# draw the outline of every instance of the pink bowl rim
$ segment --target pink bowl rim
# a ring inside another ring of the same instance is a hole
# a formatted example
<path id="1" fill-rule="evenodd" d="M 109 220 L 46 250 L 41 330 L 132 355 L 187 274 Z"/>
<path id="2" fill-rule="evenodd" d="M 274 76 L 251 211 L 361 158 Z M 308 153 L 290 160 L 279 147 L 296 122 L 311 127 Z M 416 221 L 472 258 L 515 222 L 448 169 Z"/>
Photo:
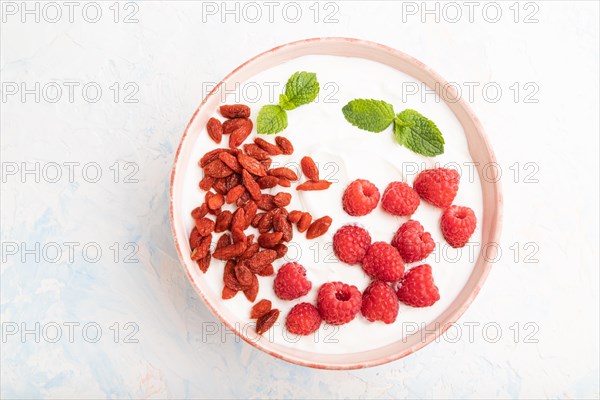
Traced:
<path id="1" fill-rule="evenodd" d="M 433 335 L 428 335 L 418 344 L 405 351 L 390 355 L 384 358 L 352 364 L 334 365 L 318 362 L 311 362 L 286 356 L 263 346 L 259 342 L 255 342 L 246 337 L 223 317 L 216 308 L 212 306 L 201 289 L 197 286 L 186 265 L 181 246 L 177 236 L 173 206 L 173 200 L 174 184 L 180 153 L 191 125 L 202 108 L 206 103 L 232 75 L 252 62 L 276 52 L 281 49 L 321 42 L 342 43 L 355 43 L 365 46 L 379 49 L 414 66 L 427 71 L 438 83 L 447 84 L 446 80 L 429 67 L 417 59 L 394 48 L 379 43 L 356 38 L 340 37 L 319 37 L 299 40 L 280 45 L 263 52 L 249 59 L 233 70 L 218 83 L 202 101 L 193 114 L 185 129 L 175 154 L 170 180 L 169 205 L 171 229 L 179 260 L 183 267 L 190 282 L 205 304 L 219 319 L 226 327 L 252 346 L 272 356 L 294 364 L 312 368 L 332 370 L 351 370 L 377 366 L 403 358 L 421 349 L 439 337 L 461 317 L 477 296 L 491 269 L 492 261 L 485 261 L 480 277 L 476 283 L 475 289 L 461 306 L 451 313 L 443 329 Z M 471 108 L 462 97 L 456 102 L 466 111 L 485 145 L 490 162 L 496 163 L 496 158 L 483 127 Z M 494 183 L 497 195 L 495 218 L 491 221 L 496 228 L 490 238 L 491 242 L 499 243 L 502 227 L 502 187 L 500 181 Z"/>

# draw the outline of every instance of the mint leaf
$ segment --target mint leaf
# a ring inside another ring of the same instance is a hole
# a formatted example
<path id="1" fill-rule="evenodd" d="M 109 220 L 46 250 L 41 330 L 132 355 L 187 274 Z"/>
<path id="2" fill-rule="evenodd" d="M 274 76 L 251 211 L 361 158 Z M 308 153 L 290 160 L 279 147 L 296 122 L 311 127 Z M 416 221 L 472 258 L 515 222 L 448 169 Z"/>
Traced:
<path id="1" fill-rule="evenodd" d="M 266 105 L 261 108 L 257 117 L 257 132 L 260 134 L 274 134 L 280 132 L 286 128 L 288 124 L 287 115 L 286 111 L 277 105 Z"/>
<path id="2" fill-rule="evenodd" d="M 279 99 L 279 106 L 285 110 L 292 110 L 297 107 L 296 106 L 293 102 L 291 102 L 285 94 L 280 94 Z"/>
<path id="3" fill-rule="evenodd" d="M 394 116 L 393 106 L 385 101 L 369 99 L 356 99 L 351 101 L 341 109 L 347 121 L 358 128 L 372 132 L 380 132 L 386 129 L 392 123 Z"/>
<path id="4" fill-rule="evenodd" d="M 319 84 L 316 77 L 316 74 L 302 71 L 294 73 L 289 79 L 286 84 L 285 94 L 287 101 L 285 105 L 289 107 L 292 105 L 295 107 L 287 108 L 281 104 L 281 97 L 280 100 L 280 105 L 285 109 L 291 109 L 314 101 L 319 92 Z"/>
<path id="5" fill-rule="evenodd" d="M 435 156 L 444 153 L 444 140 L 441 133 L 434 122 L 433 122 L 414 110 L 408 109 L 398 114 L 394 119 L 394 130 L 396 141 L 416 153 L 426 156 Z"/>

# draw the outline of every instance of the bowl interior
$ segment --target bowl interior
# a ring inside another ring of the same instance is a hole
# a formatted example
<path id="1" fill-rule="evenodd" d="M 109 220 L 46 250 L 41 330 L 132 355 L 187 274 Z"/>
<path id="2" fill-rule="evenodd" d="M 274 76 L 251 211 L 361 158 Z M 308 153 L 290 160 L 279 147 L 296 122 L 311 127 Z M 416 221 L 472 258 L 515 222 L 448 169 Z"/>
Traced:
<path id="1" fill-rule="evenodd" d="M 417 350 L 433 340 L 459 318 L 477 294 L 491 267 L 489 260 L 495 258 L 496 247 L 484 245 L 499 242 L 502 198 L 499 183 L 484 179 L 483 168 L 496 162 L 479 121 L 465 102 L 457 97 L 452 88 L 445 86 L 446 81 L 416 59 L 386 46 L 354 39 L 338 38 L 324 38 L 300 41 L 281 46 L 259 55 L 239 67 L 226 77 L 207 97 L 197 109 L 188 125 L 178 148 L 171 178 L 171 221 L 179 257 L 193 286 L 211 310 L 231 329 L 249 343 L 274 356 L 299 364 L 318 368 L 341 369 L 358 368 L 380 364 L 400 358 Z M 427 327 L 391 344 L 369 351 L 346 354 L 316 354 L 287 347 L 272 343 L 232 324 L 233 320 L 219 296 L 209 291 L 196 264 L 189 259 L 190 248 L 184 219 L 190 216 L 182 208 L 184 177 L 183 169 L 190 159 L 199 157 L 198 149 L 193 146 L 214 109 L 220 105 L 221 91 L 230 90 L 238 84 L 247 80 L 257 73 L 282 63 L 306 55 L 331 55 L 364 58 L 390 66 L 422 82 L 437 93 L 446 103 L 463 127 L 471 157 L 475 163 L 481 180 L 483 201 L 482 244 L 480 251 L 469 279 L 453 302 Z"/>

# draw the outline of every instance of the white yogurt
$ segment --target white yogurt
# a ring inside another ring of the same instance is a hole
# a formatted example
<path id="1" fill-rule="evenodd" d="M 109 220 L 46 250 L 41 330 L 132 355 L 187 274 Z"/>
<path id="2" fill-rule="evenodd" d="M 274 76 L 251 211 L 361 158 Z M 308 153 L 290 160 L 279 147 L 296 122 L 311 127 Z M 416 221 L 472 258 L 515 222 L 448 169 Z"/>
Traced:
<path id="1" fill-rule="evenodd" d="M 439 228 L 440 210 L 422 201 L 413 218 L 421 223 L 438 244 L 434 253 L 422 262 L 411 264 L 406 268 L 424 263 L 430 263 L 442 299 L 429 308 L 413 308 L 400 303 L 400 309 L 396 322 L 389 325 L 380 322 L 370 323 L 359 314 L 352 322 L 337 328 L 323 324 L 315 335 L 300 338 L 290 334 L 284 329 L 285 315 L 298 302 L 316 303 L 317 290 L 324 282 L 339 281 L 355 285 L 363 292 L 370 281 L 360 266 L 343 264 L 337 260 L 332 249 L 332 238 L 337 229 L 348 223 L 358 223 L 366 228 L 374 241 L 390 241 L 398 227 L 409 218 L 391 216 L 379 207 L 365 217 L 351 217 L 343 211 L 341 203 L 342 193 L 350 182 L 359 178 L 370 180 L 383 192 L 391 181 L 405 181 L 411 185 L 418 171 L 440 164 L 458 167 L 462 181 L 454 204 L 471 206 L 480 222 L 483 214 L 481 185 L 478 175 L 470 166 L 472 162 L 461 125 L 443 101 L 437 101 L 429 94 L 425 104 L 417 95 L 402 102 L 402 82 L 421 83 L 390 67 L 363 59 L 332 56 L 305 56 L 272 68 L 257 75 L 226 97 L 225 103 L 241 102 L 251 106 L 254 122 L 260 107 L 271 102 L 268 88 L 276 81 L 279 85 L 276 94 L 282 92 L 285 81 L 296 71 L 315 72 L 321 85 L 321 93 L 317 101 L 288 112 L 289 127 L 281 134 L 292 141 L 295 148 L 293 156 L 276 156 L 273 163 L 299 169 L 299 160 L 309 154 L 319 166 L 321 178 L 335 182 L 327 191 L 295 192 L 296 182 L 288 189 L 277 187 L 271 193 L 286 191 L 294 196 L 288 210 L 306 210 L 316 218 L 327 215 L 333 218 L 333 223 L 327 234 L 315 240 L 306 240 L 305 235 L 296 231 L 285 260 L 276 260 L 275 270 L 288 261 L 297 261 L 306 268 L 313 289 L 305 296 L 293 301 L 281 301 L 275 295 L 272 287 L 273 277 L 261 277 L 258 299 L 268 298 L 281 313 L 278 324 L 269 334 L 269 339 L 281 345 L 318 353 L 338 354 L 370 350 L 400 340 L 417 326 L 431 322 L 449 306 L 463 287 L 472 271 L 480 247 L 455 251 L 447 245 Z M 343 116 L 341 109 L 347 102 L 356 98 L 371 98 L 384 100 L 393 105 L 396 114 L 407 108 L 415 109 L 435 122 L 443 134 L 446 142 L 444 154 L 433 159 L 420 156 L 394 142 L 392 127 L 379 134 L 363 131 L 350 125 Z M 251 305 L 240 292 L 236 297 L 223 303 L 240 327 L 250 323 L 249 314 Z M 222 262 L 215 259 L 205 277 L 216 294 L 222 291 Z M 217 147 L 204 131 L 195 147 L 205 152 Z M 202 198 L 199 190 L 197 196 L 187 204 L 186 217 Z M 470 242 L 481 244 L 481 228 L 479 224 Z M 276 135 L 261 135 L 273 143 Z M 224 136 L 223 145 L 227 145 L 228 136 Z M 250 142 L 256 136 L 255 132 L 246 142 Z M 214 116 L 222 120 L 216 109 Z M 189 217 L 189 230 L 193 223 Z"/>

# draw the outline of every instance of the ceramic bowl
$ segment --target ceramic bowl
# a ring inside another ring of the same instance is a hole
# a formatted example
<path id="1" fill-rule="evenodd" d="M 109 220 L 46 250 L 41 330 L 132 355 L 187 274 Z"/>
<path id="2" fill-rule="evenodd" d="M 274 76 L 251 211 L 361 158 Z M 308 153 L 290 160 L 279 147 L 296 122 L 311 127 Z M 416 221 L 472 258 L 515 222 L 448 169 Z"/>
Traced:
<path id="1" fill-rule="evenodd" d="M 175 243 L 180 260 L 194 288 L 205 303 L 224 324 L 251 345 L 273 356 L 304 366 L 329 369 L 352 369 L 373 366 L 389 362 L 411 354 L 434 340 L 446 330 L 434 327 L 450 327 L 463 313 L 477 295 L 491 268 L 489 260 L 495 258 L 496 246 L 486 246 L 487 243 L 498 243 L 501 229 L 502 195 L 499 182 L 490 182 L 482 177 L 482 167 L 496 161 L 480 122 L 468 105 L 453 92 L 452 88 L 437 91 L 462 125 L 471 157 L 479 166 L 478 171 L 482 183 L 483 205 L 482 234 L 482 250 L 487 247 L 485 256 L 481 251 L 468 280 L 454 301 L 433 321 L 421 331 L 415 333 L 393 343 L 368 351 L 346 354 L 318 354 L 290 348 L 270 342 L 264 338 L 256 340 L 247 336 L 247 332 L 237 329 L 232 316 L 219 294 L 209 289 L 195 262 L 190 260 L 189 233 L 186 228 L 186 222 L 190 217 L 183 209 L 182 204 L 185 185 L 195 184 L 186 181 L 184 171 L 192 157 L 195 161 L 203 152 L 194 146 L 210 115 L 220 104 L 220 90 L 244 82 L 256 74 L 284 62 L 306 55 L 331 55 L 363 58 L 390 66 L 421 81 L 433 90 L 447 88 L 446 81 L 431 69 L 416 59 L 395 49 L 376 43 L 351 38 L 318 38 L 298 41 L 277 47 L 258 55 L 244 63 L 229 74 L 207 95 L 195 112 L 186 128 L 176 153 L 171 177 L 170 200 L 170 216 Z"/>

